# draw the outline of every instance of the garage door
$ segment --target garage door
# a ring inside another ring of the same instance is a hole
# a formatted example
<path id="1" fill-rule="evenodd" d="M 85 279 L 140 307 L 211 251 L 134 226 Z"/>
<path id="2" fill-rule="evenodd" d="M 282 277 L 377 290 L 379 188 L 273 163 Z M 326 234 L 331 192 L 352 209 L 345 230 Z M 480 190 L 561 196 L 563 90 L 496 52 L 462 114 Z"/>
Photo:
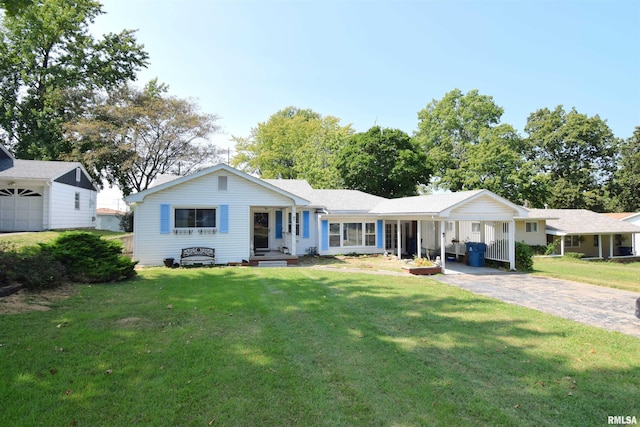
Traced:
<path id="1" fill-rule="evenodd" d="M 0 189 L 0 231 L 40 231 L 43 227 L 43 199 L 42 195 L 39 191 L 32 189 Z"/>

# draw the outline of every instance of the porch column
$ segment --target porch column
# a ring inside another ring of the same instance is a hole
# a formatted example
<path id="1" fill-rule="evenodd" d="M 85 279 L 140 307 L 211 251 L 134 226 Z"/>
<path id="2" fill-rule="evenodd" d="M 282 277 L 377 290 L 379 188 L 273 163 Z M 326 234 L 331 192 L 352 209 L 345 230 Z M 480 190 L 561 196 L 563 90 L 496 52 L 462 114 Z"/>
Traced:
<path id="1" fill-rule="evenodd" d="M 565 241 L 564 236 L 560 236 L 560 255 L 563 256 L 564 256 L 565 252 Z"/>
<path id="2" fill-rule="evenodd" d="M 599 258 L 603 259 L 602 243 L 603 245 L 602 236 L 603 235 L 598 235 L 598 244 Z"/>
<path id="3" fill-rule="evenodd" d="M 512 219 L 509 224 L 509 252 L 510 270 L 516 270 L 516 263 L 515 240 L 515 220 Z"/>
<path id="4" fill-rule="evenodd" d="M 417 223 L 417 240 L 416 238 L 417 244 L 417 257 L 420 258 L 422 257 L 421 248 L 422 241 L 421 232 L 421 220 L 418 220 Z"/>
<path id="5" fill-rule="evenodd" d="M 297 256 L 297 249 L 296 247 L 297 235 L 296 231 L 297 227 L 297 215 L 295 203 L 292 207 L 292 212 L 291 210 L 292 218 L 291 243 L 290 254 L 293 255 Z"/>
<path id="6" fill-rule="evenodd" d="M 441 237 L 440 240 L 440 254 L 442 273 L 445 274 L 446 258 L 446 221 L 441 221 L 440 224 Z"/>
<path id="7" fill-rule="evenodd" d="M 402 249 L 402 241 L 401 236 L 402 238 L 401 228 L 401 224 L 400 220 L 397 220 L 397 256 L 399 260 L 401 259 Z"/>
<path id="8" fill-rule="evenodd" d="M 609 236 L 609 257 L 610 259 L 613 258 L 614 240 L 614 236 L 615 235 L 611 234 Z"/>

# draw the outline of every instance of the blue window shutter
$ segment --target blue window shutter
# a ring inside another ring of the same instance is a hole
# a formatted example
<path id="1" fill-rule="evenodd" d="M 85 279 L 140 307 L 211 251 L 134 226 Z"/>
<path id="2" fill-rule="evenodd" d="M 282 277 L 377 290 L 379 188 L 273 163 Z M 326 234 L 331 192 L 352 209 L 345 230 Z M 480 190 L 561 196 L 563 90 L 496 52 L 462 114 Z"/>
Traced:
<path id="1" fill-rule="evenodd" d="M 169 234 L 170 232 L 170 204 L 160 204 L 160 234 Z"/>
<path id="2" fill-rule="evenodd" d="M 310 236 L 310 211 L 306 210 L 305 209 L 302 216 L 303 222 L 302 227 L 303 225 L 303 238 L 309 238 Z"/>
<path id="3" fill-rule="evenodd" d="M 222 233 L 228 233 L 229 231 L 229 205 L 220 205 L 219 207 L 220 213 L 220 217 L 219 232 Z"/>
<path id="4" fill-rule="evenodd" d="M 278 239 L 282 239 L 282 231 L 283 211 L 279 210 L 275 212 L 276 216 L 276 223 L 275 238 Z"/>
<path id="5" fill-rule="evenodd" d="M 383 220 L 377 220 L 377 248 L 382 249 L 383 247 L 383 238 L 384 234 L 383 224 Z"/>
<path id="6" fill-rule="evenodd" d="M 321 223 L 321 250 L 325 251 L 328 250 L 329 246 L 329 225 L 328 220 L 322 220 Z"/>

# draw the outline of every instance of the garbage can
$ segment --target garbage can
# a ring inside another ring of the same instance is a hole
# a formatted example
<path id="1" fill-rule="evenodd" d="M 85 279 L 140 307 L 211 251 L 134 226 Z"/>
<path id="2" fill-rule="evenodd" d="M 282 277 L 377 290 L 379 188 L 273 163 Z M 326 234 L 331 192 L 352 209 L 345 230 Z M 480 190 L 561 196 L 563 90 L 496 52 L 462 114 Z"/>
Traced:
<path id="1" fill-rule="evenodd" d="M 468 254 L 469 265 L 475 267 L 484 267 L 484 257 L 486 249 L 486 244 L 479 242 L 466 242 L 467 255 Z"/>

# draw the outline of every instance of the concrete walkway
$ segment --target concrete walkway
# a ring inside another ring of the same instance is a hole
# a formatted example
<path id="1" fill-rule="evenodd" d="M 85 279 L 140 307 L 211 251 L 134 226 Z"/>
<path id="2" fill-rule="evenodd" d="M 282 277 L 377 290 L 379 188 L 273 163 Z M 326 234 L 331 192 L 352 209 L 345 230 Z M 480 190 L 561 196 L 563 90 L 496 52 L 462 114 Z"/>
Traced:
<path id="1" fill-rule="evenodd" d="M 632 292 L 574 282 L 519 273 L 505 272 L 490 268 L 470 267 L 461 264 L 447 263 L 447 274 L 430 277 L 442 282 L 466 289 L 477 294 L 488 296 L 510 303 L 526 307 L 593 326 L 620 332 L 640 338 L 640 319 L 635 317 L 635 301 L 640 294 Z"/>

